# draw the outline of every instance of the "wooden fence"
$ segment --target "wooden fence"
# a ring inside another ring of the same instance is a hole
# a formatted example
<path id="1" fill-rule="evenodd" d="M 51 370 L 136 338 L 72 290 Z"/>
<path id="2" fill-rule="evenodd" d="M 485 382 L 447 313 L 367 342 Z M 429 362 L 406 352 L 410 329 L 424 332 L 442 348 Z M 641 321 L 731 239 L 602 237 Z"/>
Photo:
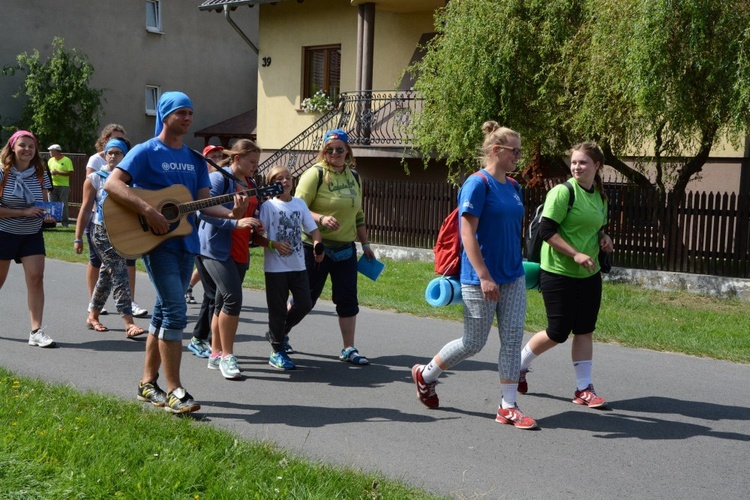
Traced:
<path id="1" fill-rule="evenodd" d="M 605 188 L 610 199 L 608 231 L 615 243 L 613 265 L 629 268 L 671 271 L 733 277 L 750 278 L 750 194 L 688 193 L 680 198 L 671 196 L 666 205 L 660 206 L 654 193 L 631 186 L 612 185 Z M 419 248 L 432 248 L 439 228 L 446 215 L 456 206 L 457 188 L 442 182 L 425 183 L 378 180 L 368 180 L 364 185 L 364 207 L 371 241 L 383 244 Z M 531 213 L 547 194 L 545 188 L 523 190 L 526 213 L 524 220 L 524 232 Z"/>
<path id="2" fill-rule="evenodd" d="M 604 186 L 609 198 L 609 233 L 616 244 L 612 262 L 615 266 L 638 269 L 660 270 L 732 277 L 750 278 L 750 194 L 688 193 L 680 197 L 671 197 L 665 205 L 658 203 L 655 193 L 619 183 Z M 364 184 L 364 206 L 370 238 L 375 243 L 416 248 L 432 248 L 441 223 L 456 205 L 458 189 L 444 182 L 413 182 L 378 180 L 368 180 Z M 86 156 L 69 154 L 75 165 L 75 173 L 71 180 L 71 217 L 75 217 L 82 195 L 81 187 L 85 176 Z M 545 199 L 546 187 L 523 190 L 526 212 L 523 226 L 525 231 L 530 214 Z"/>

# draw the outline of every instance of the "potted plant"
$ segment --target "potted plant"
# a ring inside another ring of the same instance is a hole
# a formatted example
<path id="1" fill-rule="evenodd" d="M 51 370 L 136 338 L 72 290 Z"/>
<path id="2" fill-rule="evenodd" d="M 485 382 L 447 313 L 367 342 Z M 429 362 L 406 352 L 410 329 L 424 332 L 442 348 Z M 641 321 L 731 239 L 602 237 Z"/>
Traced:
<path id="1" fill-rule="evenodd" d="M 319 90 L 312 96 L 304 99 L 301 104 L 302 110 L 307 113 L 324 113 L 330 110 L 334 107 L 334 103 L 323 90 Z"/>

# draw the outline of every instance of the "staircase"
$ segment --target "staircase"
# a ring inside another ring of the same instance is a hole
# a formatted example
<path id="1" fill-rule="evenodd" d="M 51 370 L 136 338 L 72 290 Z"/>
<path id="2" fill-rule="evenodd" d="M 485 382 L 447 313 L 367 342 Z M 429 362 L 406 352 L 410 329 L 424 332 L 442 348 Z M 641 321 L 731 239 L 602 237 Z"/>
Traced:
<path id="1" fill-rule="evenodd" d="M 422 100 L 412 91 L 361 91 L 342 93 L 337 105 L 300 134 L 259 165 L 258 175 L 263 176 L 266 170 L 275 165 L 286 165 L 295 179 L 308 168 L 313 165 L 320 149 L 325 132 L 336 128 L 345 130 L 349 136 L 349 144 L 353 146 L 376 146 L 403 149 L 410 147 L 411 142 L 407 136 L 412 117 L 421 110 Z"/>

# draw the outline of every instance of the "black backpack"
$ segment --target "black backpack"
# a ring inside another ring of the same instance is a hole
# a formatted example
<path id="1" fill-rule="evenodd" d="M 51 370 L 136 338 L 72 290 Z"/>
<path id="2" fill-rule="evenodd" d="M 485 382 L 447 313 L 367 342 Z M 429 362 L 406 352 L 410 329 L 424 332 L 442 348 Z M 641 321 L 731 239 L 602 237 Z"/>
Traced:
<path id="1" fill-rule="evenodd" d="M 539 227 L 541 223 L 544 204 L 543 202 L 535 210 L 528 226 L 525 240 L 526 254 L 527 261 L 531 262 L 540 263 L 541 259 L 541 250 L 543 241 L 539 234 Z M 567 180 L 563 184 L 568 189 L 569 195 L 567 209 L 568 213 L 571 209 L 575 200 L 575 196 L 573 187 Z"/>

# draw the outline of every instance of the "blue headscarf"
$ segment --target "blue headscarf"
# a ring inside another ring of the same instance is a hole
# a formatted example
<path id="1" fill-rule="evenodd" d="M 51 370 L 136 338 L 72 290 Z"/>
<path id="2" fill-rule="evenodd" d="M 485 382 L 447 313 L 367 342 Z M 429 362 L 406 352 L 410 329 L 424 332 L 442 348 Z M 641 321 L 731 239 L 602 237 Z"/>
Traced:
<path id="1" fill-rule="evenodd" d="M 334 129 L 328 131 L 325 133 L 323 143 L 326 144 L 331 140 L 338 139 L 348 144 L 348 137 L 347 133 L 343 130 L 339 129 Z"/>
<path id="2" fill-rule="evenodd" d="M 129 149 L 126 142 L 119 138 L 111 138 L 107 143 L 104 150 L 105 154 L 110 148 L 114 147 L 120 149 L 124 154 L 128 154 Z"/>
<path id="3" fill-rule="evenodd" d="M 159 100 L 155 128 L 155 136 L 158 136 L 161 132 L 163 128 L 163 121 L 166 117 L 177 109 L 186 107 L 193 109 L 192 102 L 186 94 L 176 91 L 170 91 L 162 94 Z"/>

